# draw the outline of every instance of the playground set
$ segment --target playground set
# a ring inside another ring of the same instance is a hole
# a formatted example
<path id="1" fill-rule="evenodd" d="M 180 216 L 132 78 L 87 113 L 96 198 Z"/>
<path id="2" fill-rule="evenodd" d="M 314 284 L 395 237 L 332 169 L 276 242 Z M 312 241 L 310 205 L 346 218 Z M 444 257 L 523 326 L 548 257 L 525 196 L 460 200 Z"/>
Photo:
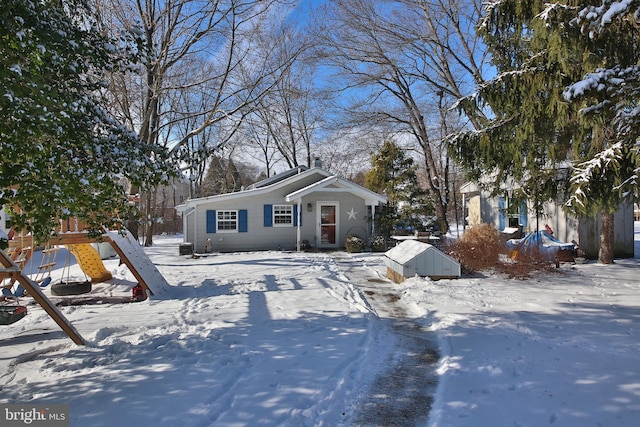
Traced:
<path id="1" fill-rule="evenodd" d="M 51 295 L 74 295 L 90 291 L 92 283 L 106 282 L 112 279 L 112 275 L 105 267 L 99 252 L 91 245 L 95 243 L 108 243 L 134 276 L 138 283 L 132 290 L 133 294 L 132 300 L 139 301 L 166 290 L 169 285 L 148 257 L 133 235 L 127 230 L 105 230 L 101 236 L 91 238 L 87 231 L 77 231 L 77 221 L 76 230 L 70 231 L 68 227 L 52 236 L 43 246 L 41 259 L 36 272 L 27 272 L 26 266 L 36 250 L 35 243 L 30 235 L 14 235 L 8 242 L 10 247 L 5 251 L 0 251 L 0 279 L 2 283 L 2 292 L 0 304 L 0 325 L 9 325 L 23 318 L 27 313 L 27 307 L 20 302 L 20 298 L 26 296 L 33 298 L 76 344 L 84 346 L 85 342 L 76 329 L 64 316 L 55 304 L 47 297 L 42 288 L 51 285 Z M 62 282 L 51 284 L 51 271 L 57 263 L 57 255 L 63 245 L 75 258 L 80 268 L 91 281 L 67 283 Z"/>

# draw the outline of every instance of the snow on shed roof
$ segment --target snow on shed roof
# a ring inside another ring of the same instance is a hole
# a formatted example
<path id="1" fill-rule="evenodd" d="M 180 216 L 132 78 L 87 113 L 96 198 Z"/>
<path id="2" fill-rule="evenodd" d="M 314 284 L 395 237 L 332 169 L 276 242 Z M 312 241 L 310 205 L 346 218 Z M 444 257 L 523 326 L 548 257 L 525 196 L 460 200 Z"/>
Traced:
<path id="1" fill-rule="evenodd" d="M 432 245 L 416 240 L 406 240 L 393 248 L 385 252 L 385 256 L 401 264 L 404 264 L 412 260 L 421 254 L 433 247 Z"/>

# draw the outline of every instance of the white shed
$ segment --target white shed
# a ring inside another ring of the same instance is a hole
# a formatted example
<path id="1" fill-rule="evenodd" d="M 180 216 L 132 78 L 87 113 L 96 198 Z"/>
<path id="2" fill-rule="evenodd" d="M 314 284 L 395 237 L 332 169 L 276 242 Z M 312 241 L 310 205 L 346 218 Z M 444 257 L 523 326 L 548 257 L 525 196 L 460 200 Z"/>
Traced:
<path id="1" fill-rule="evenodd" d="M 461 268 L 459 263 L 452 258 L 442 252 L 432 245 L 415 240 L 406 240 L 385 253 L 385 264 L 387 267 L 387 277 L 397 283 L 401 282 L 416 275 L 423 276 L 427 276 L 433 279 L 452 278 L 459 278 L 461 275 Z"/>

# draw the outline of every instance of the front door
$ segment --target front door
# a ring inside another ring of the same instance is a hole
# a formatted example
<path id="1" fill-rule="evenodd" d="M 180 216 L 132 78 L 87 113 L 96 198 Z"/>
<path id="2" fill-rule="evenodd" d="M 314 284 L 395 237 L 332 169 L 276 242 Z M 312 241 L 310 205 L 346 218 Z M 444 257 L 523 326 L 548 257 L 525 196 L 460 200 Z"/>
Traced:
<path id="1" fill-rule="evenodd" d="M 319 248 L 334 248 L 338 247 L 339 224 L 338 220 L 339 216 L 338 206 L 338 202 L 318 202 L 318 220 L 317 239 Z"/>

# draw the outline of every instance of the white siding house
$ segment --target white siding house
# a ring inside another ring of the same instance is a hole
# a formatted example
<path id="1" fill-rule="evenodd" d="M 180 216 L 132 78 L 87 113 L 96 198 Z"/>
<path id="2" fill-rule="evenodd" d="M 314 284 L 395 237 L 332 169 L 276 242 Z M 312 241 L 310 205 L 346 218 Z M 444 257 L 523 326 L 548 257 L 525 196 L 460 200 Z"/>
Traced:
<path id="1" fill-rule="evenodd" d="M 188 200 L 176 208 L 182 214 L 185 243 L 191 243 L 195 252 L 217 251 L 222 252 L 260 250 L 288 250 L 309 248 L 330 249 L 343 247 L 347 235 L 354 234 L 364 239 L 371 237 L 372 221 L 377 205 L 387 202 L 385 197 L 315 166 L 311 168 L 299 167 L 262 181 L 243 191 Z"/>

